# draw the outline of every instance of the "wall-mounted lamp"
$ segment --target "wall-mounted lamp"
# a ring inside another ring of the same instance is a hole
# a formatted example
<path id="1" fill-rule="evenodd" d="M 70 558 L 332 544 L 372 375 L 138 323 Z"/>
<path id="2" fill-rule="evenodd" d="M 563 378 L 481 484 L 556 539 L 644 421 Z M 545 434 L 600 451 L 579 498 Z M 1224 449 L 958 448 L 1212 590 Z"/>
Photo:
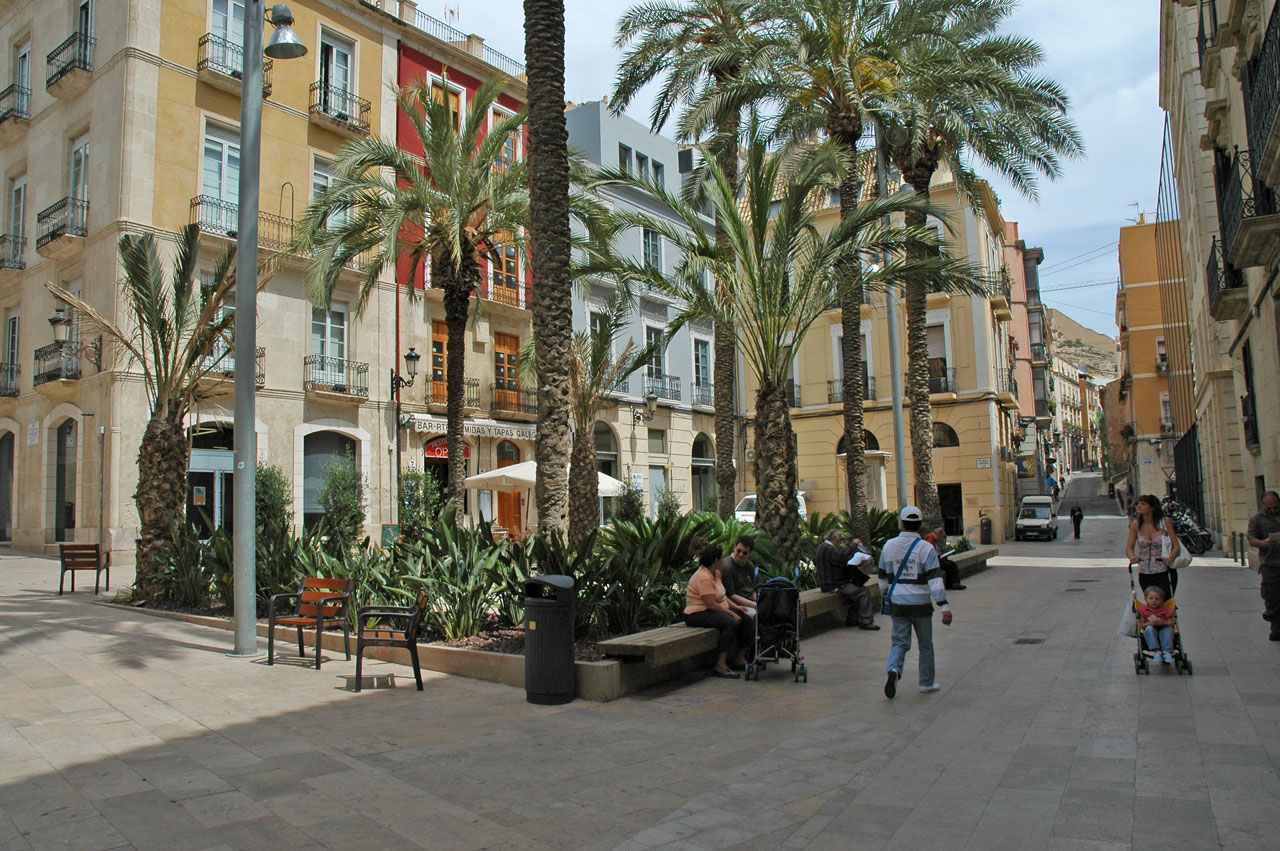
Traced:
<path id="1" fill-rule="evenodd" d="M 644 422 L 651 421 L 656 414 L 658 398 L 655 393 L 649 392 L 644 398 L 645 406 L 644 410 L 639 409 L 633 403 L 629 405 L 634 425 L 638 425 Z"/>
<path id="2" fill-rule="evenodd" d="M 62 357 L 71 359 L 83 357 L 91 363 L 100 371 L 103 340 L 101 336 L 88 343 L 83 343 L 69 340 L 72 323 L 64 308 L 58 307 L 53 315 L 48 320 L 53 330 L 55 342 L 60 345 Z"/>
<path id="3" fill-rule="evenodd" d="M 414 347 L 410 347 L 404 356 L 405 368 L 408 378 L 404 378 L 395 370 L 391 369 L 391 384 L 393 392 L 413 385 L 418 371 L 418 367 L 421 356 Z"/>

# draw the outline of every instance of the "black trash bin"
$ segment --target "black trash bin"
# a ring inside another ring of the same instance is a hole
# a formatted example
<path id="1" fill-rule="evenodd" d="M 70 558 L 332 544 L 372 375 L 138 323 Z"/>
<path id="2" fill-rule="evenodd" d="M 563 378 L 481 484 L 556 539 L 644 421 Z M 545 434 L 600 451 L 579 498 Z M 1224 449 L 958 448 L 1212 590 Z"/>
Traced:
<path id="1" fill-rule="evenodd" d="M 985 515 L 980 518 L 980 543 L 983 545 L 989 545 L 993 543 L 993 524 L 991 518 Z"/>
<path id="2" fill-rule="evenodd" d="M 574 699 L 576 679 L 574 655 L 574 580 L 569 575 L 534 576 L 525 582 L 525 680 L 527 701 L 534 704 L 551 705 L 568 703 Z"/>

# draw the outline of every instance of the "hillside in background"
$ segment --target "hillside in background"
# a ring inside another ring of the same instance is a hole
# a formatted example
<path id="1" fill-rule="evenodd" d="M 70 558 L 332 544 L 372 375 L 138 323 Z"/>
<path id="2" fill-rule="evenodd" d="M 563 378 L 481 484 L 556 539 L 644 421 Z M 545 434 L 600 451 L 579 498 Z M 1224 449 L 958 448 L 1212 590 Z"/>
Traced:
<path id="1" fill-rule="evenodd" d="M 1060 311 L 1049 309 L 1048 314 L 1053 330 L 1054 345 L 1053 350 L 1055 355 L 1084 368 L 1099 378 L 1116 378 L 1119 372 L 1119 357 L 1116 340 L 1081 325 Z"/>

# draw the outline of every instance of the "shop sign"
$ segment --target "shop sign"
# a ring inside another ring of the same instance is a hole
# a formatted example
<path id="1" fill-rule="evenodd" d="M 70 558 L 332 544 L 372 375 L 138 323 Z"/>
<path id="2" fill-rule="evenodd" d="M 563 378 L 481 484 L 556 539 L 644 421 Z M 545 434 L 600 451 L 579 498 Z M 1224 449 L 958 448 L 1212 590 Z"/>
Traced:
<path id="1" fill-rule="evenodd" d="M 496 422 L 491 420 L 463 420 L 463 435 L 487 438 L 534 440 L 536 436 L 536 426 Z M 447 431 L 447 423 L 444 418 L 420 415 L 416 415 L 411 419 L 414 430 L 420 433 L 443 434 Z"/>
<path id="2" fill-rule="evenodd" d="M 424 454 L 427 459 L 448 459 L 448 454 L 447 437 L 439 437 L 427 443 L 424 448 Z M 470 459 L 470 447 L 464 444 L 463 453 L 465 459 Z"/>

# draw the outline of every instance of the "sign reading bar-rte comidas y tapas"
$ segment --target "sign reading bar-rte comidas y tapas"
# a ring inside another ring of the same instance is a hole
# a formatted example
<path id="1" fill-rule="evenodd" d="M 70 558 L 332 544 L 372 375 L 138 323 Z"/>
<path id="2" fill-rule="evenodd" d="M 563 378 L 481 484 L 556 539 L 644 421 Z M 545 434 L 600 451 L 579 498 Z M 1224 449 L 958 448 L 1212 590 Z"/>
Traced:
<path id="1" fill-rule="evenodd" d="M 465 419 L 463 425 L 463 433 L 468 436 L 525 440 L 534 440 L 536 436 L 536 426 L 510 423 L 501 423 L 493 420 L 473 419 Z M 414 415 L 409 419 L 414 431 L 421 433 L 445 434 L 447 424 L 445 418 L 426 415 Z"/>

